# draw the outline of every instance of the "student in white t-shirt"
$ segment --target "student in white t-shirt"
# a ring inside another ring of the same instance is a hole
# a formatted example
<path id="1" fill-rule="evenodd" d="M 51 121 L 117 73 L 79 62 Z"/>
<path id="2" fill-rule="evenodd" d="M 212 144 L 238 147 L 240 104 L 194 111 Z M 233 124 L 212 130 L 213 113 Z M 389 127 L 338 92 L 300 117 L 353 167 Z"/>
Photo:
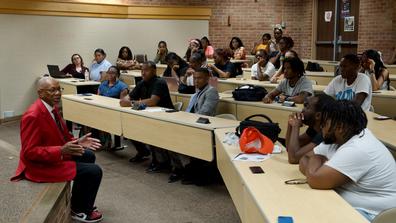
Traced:
<path id="1" fill-rule="evenodd" d="M 264 81 L 268 81 L 275 73 L 276 72 L 275 67 L 270 61 L 269 63 L 268 53 L 264 50 L 262 49 L 257 51 L 256 56 L 258 62 L 254 64 L 251 68 L 251 78 L 254 80 Z"/>
<path id="2" fill-rule="evenodd" d="M 322 127 L 323 143 L 314 148 L 314 154 L 304 156 L 300 161 L 300 169 L 303 174 L 307 176 L 308 184 L 315 189 L 333 189 L 364 216 L 370 221 L 377 215 L 384 210 L 396 207 L 396 163 L 388 149 L 366 128 L 367 122 L 367 118 L 365 113 L 357 103 L 353 101 L 342 100 L 329 103 L 322 112 Z"/>
<path id="3" fill-rule="evenodd" d="M 364 74 L 359 73 L 360 65 L 360 61 L 356 54 L 349 54 L 344 56 L 341 60 L 340 65 L 340 69 L 341 75 L 334 78 L 324 90 L 325 93 L 334 97 L 338 100 L 352 100 L 357 102 L 361 106 L 364 111 L 368 111 L 370 109 L 372 96 L 372 87 L 370 79 Z"/>

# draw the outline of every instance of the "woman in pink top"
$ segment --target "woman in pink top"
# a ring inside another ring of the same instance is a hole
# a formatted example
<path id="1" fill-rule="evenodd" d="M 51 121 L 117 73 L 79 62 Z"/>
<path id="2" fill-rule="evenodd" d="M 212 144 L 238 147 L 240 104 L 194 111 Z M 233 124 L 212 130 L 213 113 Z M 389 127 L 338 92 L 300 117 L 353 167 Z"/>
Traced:
<path id="1" fill-rule="evenodd" d="M 206 58 L 211 59 L 213 58 L 214 50 L 214 49 L 211 45 L 209 40 L 205 35 L 201 40 L 202 46 L 205 53 Z"/>

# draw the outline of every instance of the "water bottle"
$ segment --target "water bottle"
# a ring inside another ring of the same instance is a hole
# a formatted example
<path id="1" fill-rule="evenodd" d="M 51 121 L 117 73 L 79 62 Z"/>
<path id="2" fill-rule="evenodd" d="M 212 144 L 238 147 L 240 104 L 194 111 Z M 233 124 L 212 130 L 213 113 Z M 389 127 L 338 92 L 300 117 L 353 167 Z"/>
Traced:
<path id="1" fill-rule="evenodd" d="M 90 77 L 89 79 L 89 74 L 88 70 L 85 70 L 84 77 L 85 77 L 85 81 L 89 81 Z"/>

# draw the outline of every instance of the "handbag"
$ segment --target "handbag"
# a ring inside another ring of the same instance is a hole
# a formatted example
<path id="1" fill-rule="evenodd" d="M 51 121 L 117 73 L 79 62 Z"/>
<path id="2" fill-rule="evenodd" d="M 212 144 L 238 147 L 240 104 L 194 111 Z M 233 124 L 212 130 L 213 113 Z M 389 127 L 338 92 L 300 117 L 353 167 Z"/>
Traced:
<path id="1" fill-rule="evenodd" d="M 243 130 L 243 131 L 239 141 L 241 151 L 245 153 L 255 153 L 268 154 L 272 153 L 274 148 L 274 144 L 273 141 L 266 136 L 262 134 L 259 130 L 253 127 L 248 127 Z"/>
<path id="2" fill-rule="evenodd" d="M 240 124 L 236 129 L 236 134 L 239 138 L 243 132 L 244 129 L 248 127 L 254 127 L 258 130 L 264 135 L 268 137 L 272 142 L 276 142 L 278 139 L 279 134 L 281 130 L 278 123 L 273 123 L 271 119 L 267 116 L 262 114 L 257 114 L 248 117 L 244 120 L 240 122 Z M 255 117 L 261 117 L 267 119 L 267 122 L 255 121 L 257 120 L 250 120 Z"/>
<path id="3" fill-rule="evenodd" d="M 263 87 L 251 85 L 244 85 L 235 89 L 232 93 L 234 99 L 238 101 L 261 101 L 265 96 L 268 93 L 266 89 Z"/>

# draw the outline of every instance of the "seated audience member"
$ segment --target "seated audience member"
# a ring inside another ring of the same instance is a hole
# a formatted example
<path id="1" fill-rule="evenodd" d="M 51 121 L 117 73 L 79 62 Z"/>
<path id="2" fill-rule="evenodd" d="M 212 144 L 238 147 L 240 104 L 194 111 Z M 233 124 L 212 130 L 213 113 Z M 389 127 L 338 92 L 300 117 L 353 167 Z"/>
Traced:
<path id="1" fill-rule="evenodd" d="M 284 73 L 283 64 L 274 75 L 270 78 L 270 82 L 272 83 L 276 83 L 284 79 Z M 285 58 L 299 58 L 297 52 L 296 52 L 293 50 L 288 50 L 285 54 Z"/>
<path id="2" fill-rule="evenodd" d="M 174 77 L 178 80 L 180 81 L 180 78 L 185 75 L 187 70 L 189 66 L 187 62 L 185 61 L 175 53 L 174 52 L 170 52 L 170 53 L 166 55 L 165 60 L 167 64 L 167 68 L 165 70 L 163 74 L 164 77 Z"/>
<path id="3" fill-rule="evenodd" d="M 184 57 L 186 61 L 189 61 L 191 54 L 201 49 L 203 49 L 202 44 L 200 39 L 193 39 L 189 41 L 189 45 L 187 49 L 186 53 Z"/>
<path id="4" fill-rule="evenodd" d="M 294 164 L 298 164 L 301 157 L 302 157 L 307 153 L 313 150 L 313 148 L 320 144 L 323 140 L 321 130 L 321 116 L 324 106 L 334 101 L 334 100 L 331 96 L 324 94 L 320 94 L 318 95 L 312 96 L 305 99 L 304 106 L 301 113 L 294 113 L 289 116 L 288 125 L 286 136 L 286 146 L 288 154 L 288 159 L 289 163 Z M 303 125 L 307 125 L 308 129 L 304 133 L 300 135 L 300 130 Z"/>
<path id="5" fill-rule="evenodd" d="M 230 49 L 232 50 L 233 54 L 232 58 L 236 60 L 245 60 L 246 58 L 247 53 L 245 48 L 240 38 L 238 37 L 233 37 L 230 42 L 229 45 Z M 234 64 L 236 71 L 236 75 L 241 75 L 243 74 L 242 67 L 247 67 L 247 64 L 238 62 L 239 63 L 234 62 Z"/>
<path id="6" fill-rule="evenodd" d="M 252 49 L 251 53 L 252 55 L 256 55 L 259 50 L 265 50 L 268 55 L 270 52 L 270 46 L 272 43 L 271 39 L 271 35 L 268 33 L 264 33 L 262 37 L 260 43 L 255 43 L 254 47 Z"/>
<path id="7" fill-rule="evenodd" d="M 128 93 L 128 87 L 125 83 L 120 80 L 119 81 L 120 72 L 118 68 L 114 66 L 112 66 L 108 69 L 107 74 L 107 80 L 103 81 L 99 87 L 98 92 L 99 95 L 114 98 L 120 99 L 125 97 Z M 113 150 L 122 149 L 121 144 L 121 137 L 116 135 L 114 137 L 114 145 Z"/>
<path id="8" fill-rule="evenodd" d="M 282 66 L 285 56 L 286 52 L 292 49 L 294 45 L 294 42 L 292 38 L 290 37 L 285 37 L 285 36 L 281 38 L 278 43 L 279 49 L 279 50 L 275 57 L 272 57 L 270 61 L 274 64 L 274 66 L 278 69 Z"/>
<path id="9" fill-rule="evenodd" d="M 281 39 L 283 36 L 283 32 L 281 28 L 280 27 L 276 27 L 273 29 L 274 33 L 274 41 L 271 41 L 275 44 L 270 45 L 270 49 L 271 53 L 281 50 L 280 49 L 279 43 Z"/>
<path id="10" fill-rule="evenodd" d="M 161 41 L 158 43 L 158 47 L 155 59 L 154 60 L 155 63 L 158 64 L 166 64 L 166 60 L 165 60 L 167 53 L 168 55 L 167 43 L 165 41 Z"/>
<path id="11" fill-rule="evenodd" d="M 227 50 L 223 49 L 216 49 L 213 57 L 214 59 L 215 64 L 208 64 L 208 68 L 210 68 L 213 76 L 221 78 L 232 78 L 236 77 L 236 70 L 234 64 L 230 62 L 229 57 Z"/>
<path id="12" fill-rule="evenodd" d="M 233 56 L 231 56 L 235 59 L 240 60 L 246 59 L 246 49 L 245 49 L 241 39 L 238 37 L 232 37 L 231 42 L 230 40 L 229 46 L 233 53 Z"/>
<path id="13" fill-rule="evenodd" d="M 284 62 L 284 71 L 285 79 L 281 81 L 277 87 L 269 93 L 263 99 L 264 103 L 272 103 L 276 96 L 280 96 L 278 102 L 290 101 L 301 104 L 303 103 L 305 98 L 313 94 L 313 90 L 312 83 L 309 79 L 304 76 L 305 71 L 303 62 L 298 58 L 287 58 Z"/>
<path id="14" fill-rule="evenodd" d="M 257 51 L 256 55 L 256 59 L 259 61 L 251 67 L 251 78 L 254 80 L 267 81 L 274 75 L 276 71 L 274 66 L 269 60 L 267 52 L 262 49 Z"/>
<path id="15" fill-rule="evenodd" d="M 125 46 L 123 46 L 119 51 L 118 57 L 116 63 L 118 69 L 121 70 L 127 70 L 140 69 L 140 66 L 138 62 L 134 60 L 133 59 L 133 55 L 129 47 Z"/>
<path id="16" fill-rule="evenodd" d="M 370 109 L 372 96 L 372 86 L 369 78 L 366 74 L 359 73 L 360 65 L 360 61 L 357 55 L 349 54 L 344 56 L 341 60 L 340 65 L 340 69 L 341 75 L 334 78 L 324 90 L 325 93 L 334 97 L 338 100 L 353 100 L 357 102 L 361 106 L 364 111 L 368 111 Z"/>
<path id="17" fill-rule="evenodd" d="M 43 77 L 38 81 L 37 90 L 39 97 L 28 109 L 24 114 L 21 121 L 21 147 L 19 164 L 14 177 L 10 180 L 15 181 L 26 179 L 35 182 L 41 182 L 45 183 L 73 181 L 71 201 L 72 218 L 80 222 L 97 222 L 103 219 L 102 215 L 94 206 L 94 204 L 102 177 L 102 170 L 95 162 L 95 154 L 91 151 L 100 148 L 99 140 L 92 138 L 88 134 L 78 139 L 74 139 L 68 130 L 64 121 L 60 116 L 58 107 L 61 97 L 61 88 L 58 81 L 49 77 Z"/>
<path id="18" fill-rule="evenodd" d="M 63 73 L 69 76 L 69 75 L 75 78 L 84 79 L 85 79 L 85 72 L 88 71 L 88 68 L 84 66 L 83 60 L 81 56 L 78 54 L 73 54 L 71 58 L 71 64 L 69 64 L 64 68 L 60 71 Z"/>
<path id="19" fill-rule="evenodd" d="M 219 95 L 216 88 L 209 85 L 210 74 L 208 69 L 204 68 L 198 68 L 194 73 L 194 83 L 197 91 L 191 98 L 188 106 L 186 112 L 194 113 L 202 115 L 210 116 L 214 116 L 216 112 L 216 108 L 219 101 Z M 172 152 L 170 156 L 173 169 L 168 182 L 172 183 L 181 179 L 185 177 L 184 164 L 182 163 L 190 163 L 190 161 L 196 164 L 200 162 L 184 155 L 179 154 Z M 192 175 L 187 177 L 193 177 Z M 188 180 L 192 180 L 191 178 Z"/>
<path id="20" fill-rule="evenodd" d="M 389 90 L 390 81 L 389 77 L 389 73 L 387 69 L 384 65 L 382 61 L 381 57 L 378 51 L 372 50 L 367 50 L 363 52 L 361 59 L 361 64 L 362 68 L 361 72 L 364 73 L 369 76 L 370 79 L 372 84 L 372 89 L 373 91 L 382 90 Z"/>
<path id="21" fill-rule="evenodd" d="M 312 189 L 333 189 L 364 216 L 370 221 L 378 214 L 385 210 L 396 207 L 396 163 L 388 149 L 377 139 L 367 127 L 367 118 L 365 113 L 357 103 L 353 101 L 341 100 L 326 105 L 322 112 L 322 127 L 323 143 L 313 149 L 313 154 L 304 156 L 300 161 L 300 170 L 307 178 L 308 183 Z"/>
<path id="22" fill-rule="evenodd" d="M 212 59 L 213 58 L 214 50 L 214 49 L 211 44 L 209 40 L 205 35 L 201 40 L 202 45 L 206 58 Z"/>
<path id="23" fill-rule="evenodd" d="M 99 81 L 100 81 L 104 80 L 106 72 L 111 65 L 111 63 L 104 58 L 106 58 L 106 54 L 103 49 L 99 49 L 101 48 L 97 49 L 96 49 L 94 53 L 95 58 L 90 68 L 90 80 Z"/>
<path id="24" fill-rule="evenodd" d="M 204 64 L 206 60 L 204 53 L 202 50 L 199 50 L 191 55 L 189 63 L 189 67 L 186 71 L 186 75 L 182 76 L 181 81 L 183 83 L 187 85 L 188 86 L 194 86 L 194 82 L 193 75 L 195 71 L 196 71 L 200 68 L 207 66 L 208 65 Z"/>
<path id="25" fill-rule="evenodd" d="M 120 104 L 122 107 L 139 106 L 145 105 L 143 106 L 153 107 L 155 106 L 167 108 L 174 109 L 170 96 L 169 90 L 166 81 L 156 76 L 156 65 L 153 61 L 143 62 L 142 69 L 142 79 L 130 93 L 120 100 Z M 167 163 L 167 157 L 165 152 L 158 148 L 152 147 L 152 162 L 147 172 L 155 172 L 166 167 Z M 136 156 L 130 159 L 130 162 L 138 162 L 144 160 L 146 156 L 150 154 L 145 144 L 138 142 L 134 141 L 134 144 L 137 150 Z"/>

